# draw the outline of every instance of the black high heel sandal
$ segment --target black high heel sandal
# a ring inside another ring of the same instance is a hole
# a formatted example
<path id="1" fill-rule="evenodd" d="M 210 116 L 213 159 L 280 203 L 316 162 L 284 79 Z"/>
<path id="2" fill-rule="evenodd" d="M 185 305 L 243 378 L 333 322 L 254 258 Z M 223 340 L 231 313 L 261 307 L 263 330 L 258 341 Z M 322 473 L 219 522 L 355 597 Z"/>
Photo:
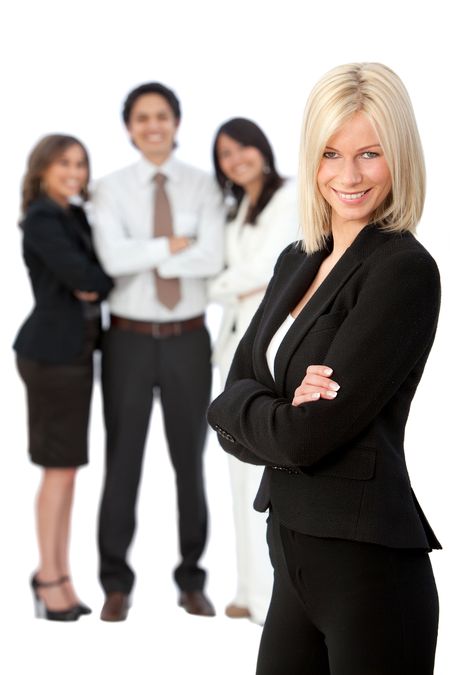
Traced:
<path id="1" fill-rule="evenodd" d="M 78 602 L 80 603 L 74 607 L 78 610 L 80 616 L 83 615 L 88 615 L 92 613 L 92 609 L 88 606 L 82 602 Z M 60 578 L 60 583 L 62 584 L 63 583 L 70 582 L 70 576 L 66 575 Z"/>
<path id="2" fill-rule="evenodd" d="M 58 586 L 62 584 L 61 579 L 47 582 L 39 581 L 34 573 L 31 579 L 31 586 L 33 594 L 35 609 L 35 614 L 36 618 L 42 618 L 54 621 L 62 621 L 66 622 L 79 620 L 80 612 L 77 606 L 64 610 L 51 610 L 47 608 L 44 602 L 40 597 L 38 593 L 38 588 L 49 588 Z"/>

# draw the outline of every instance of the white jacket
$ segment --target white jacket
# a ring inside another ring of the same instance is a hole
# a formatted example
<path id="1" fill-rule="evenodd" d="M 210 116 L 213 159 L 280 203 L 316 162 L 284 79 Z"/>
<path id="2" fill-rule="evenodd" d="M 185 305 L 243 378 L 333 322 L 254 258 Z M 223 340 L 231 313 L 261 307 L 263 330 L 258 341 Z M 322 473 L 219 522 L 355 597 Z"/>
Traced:
<path id="1" fill-rule="evenodd" d="M 298 205 L 296 185 L 293 181 L 288 181 L 275 193 L 270 201 L 259 215 L 254 225 L 245 224 L 244 220 L 249 208 L 249 200 L 245 195 L 235 219 L 226 226 L 225 260 L 227 268 L 210 282 L 208 289 L 210 301 L 224 305 L 224 311 L 218 337 L 213 351 L 213 362 L 220 367 L 223 384 L 227 374 L 234 352 L 262 299 L 265 289 L 272 275 L 274 265 L 281 250 L 293 241 L 301 238 L 298 222 Z M 240 300 L 240 295 L 256 290 L 260 291 Z"/>

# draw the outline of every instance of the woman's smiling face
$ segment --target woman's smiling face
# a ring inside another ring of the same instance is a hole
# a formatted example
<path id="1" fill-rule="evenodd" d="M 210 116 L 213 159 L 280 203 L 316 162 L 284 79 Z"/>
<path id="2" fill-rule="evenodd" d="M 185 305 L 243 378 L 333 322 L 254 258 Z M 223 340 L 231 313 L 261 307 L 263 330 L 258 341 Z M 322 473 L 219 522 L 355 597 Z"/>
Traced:
<path id="1" fill-rule="evenodd" d="M 372 214 L 389 195 L 392 185 L 391 175 L 376 131 L 367 116 L 361 111 L 349 118 L 328 141 L 322 157 L 317 176 L 317 182 L 319 190 L 332 209 L 332 226 L 339 226 L 349 222 L 355 225 L 365 226 L 369 221 Z"/>

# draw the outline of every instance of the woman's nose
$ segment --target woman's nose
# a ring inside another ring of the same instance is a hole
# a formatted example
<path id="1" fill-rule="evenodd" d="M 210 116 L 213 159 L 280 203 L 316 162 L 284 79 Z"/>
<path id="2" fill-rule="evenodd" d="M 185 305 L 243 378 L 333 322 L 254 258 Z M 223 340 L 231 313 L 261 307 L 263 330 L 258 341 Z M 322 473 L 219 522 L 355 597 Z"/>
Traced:
<path id="1" fill-rule="evenodd" d="M 356 185 L 360 183 L 362 179 L 362 175 L 357 163 L 352 160 L 348 160 L 344 162 L 341 170 L 340 179 L 343 187 L 348 187 Z"/>

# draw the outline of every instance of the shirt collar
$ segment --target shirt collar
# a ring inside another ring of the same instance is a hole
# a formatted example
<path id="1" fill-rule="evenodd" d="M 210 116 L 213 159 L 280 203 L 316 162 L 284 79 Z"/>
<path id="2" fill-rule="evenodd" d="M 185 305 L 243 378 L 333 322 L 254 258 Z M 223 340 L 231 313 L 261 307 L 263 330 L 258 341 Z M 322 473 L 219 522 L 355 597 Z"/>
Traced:
<path id="1" fill-rule="evenodd" d="M 180 179 L 180 164 L 177 159 L 171 155 L 165 163 L 161 165 L 156 165 L 150 162 L 149 160 L 142 156 L 136 166 L 139 179 L 143 185 L 149 185 L 157 173 L 163 173 L 169 181 L 178 182 Z"/>

